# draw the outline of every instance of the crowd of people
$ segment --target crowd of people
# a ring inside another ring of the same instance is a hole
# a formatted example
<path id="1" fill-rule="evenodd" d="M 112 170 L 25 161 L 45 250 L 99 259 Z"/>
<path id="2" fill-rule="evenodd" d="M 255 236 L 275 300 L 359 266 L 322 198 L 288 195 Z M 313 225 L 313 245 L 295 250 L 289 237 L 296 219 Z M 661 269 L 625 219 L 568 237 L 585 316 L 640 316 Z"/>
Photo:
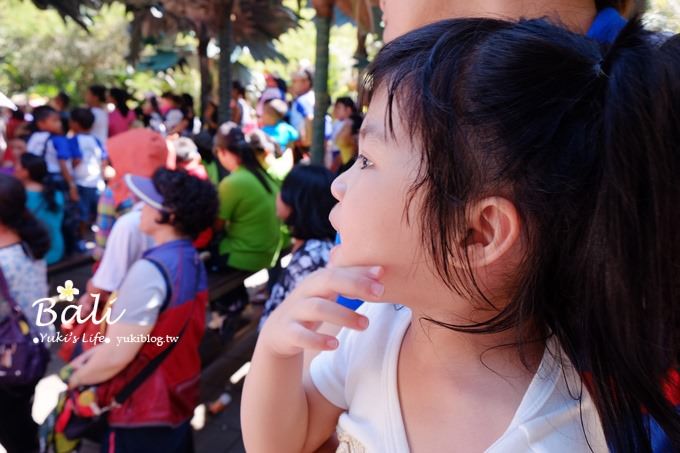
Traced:
<path id="1" fill-rule="evenodd" d="M 155 373 L 174 373 L 173 367 L 182 367 L 190 384 L 182 380 L 152 388 L 152 382 L 143 385 L 161 407 L 141 409 L 150 400 L 133 398 L 110 414 L 111 437 L 120 445 L 144 440 L 126 437 L 134 423 L 164 424 L 171 419 L 186 422 L 161 436 L 172 445 L 186 441 L 191 402 L 194 397 L 201 363 L 195 359 L 206 317 L 195 313 L 209 311 L 207 328 L 223 343 L 228 342 L 241 313 L 250 301 L 244 284 L 208 304 L 205 268 L 213 273 L 270 270 L 271 295 L 265 304 L 266 319 L 303 277 L 327 264 L 335 233 L 327 217 L 335 203 L 329 188 L 338 169 L 356 156 L 360 114 L 349 96 L 337 100 L 333 135 L 329 132 L 327 166 L 309 165 L 309 137 L 313 115 L 312 73 L 306 70 L 294 74 L 291 94 L 282 80 L 268 73 L 266 86 L 257 103 L 249 104 L 243 84 L 234 81 L 231 121 L 218 123 L 216 103 L 206 104 L 202 122 L 195 114 L 191 95 L 149 95 L 136 107 L 124 89 L 93 85 L 84 92 L 85 105 L 70 109 L 70 97 L 61 93 L 44 106 L 4 108 L 2 171 L 3 187 L 1 211 L 8 216 L 30 219 L 30 238 L 23 224 L 3 220 L 12 247 L 0 249 L 0 264 L 13 298 L 21 301 L 28 322 L 37 330 L 36 309 L 29 303 L 47 296 L 46 268 L 74 254 L 91 253 L 97 262 L 77 304 L 85 315 L 95 309 L 100 317 L 108 310 L 117 323 L 108 326 L 105 333 L 112 338 L 167 330 L 166 334 L 182 332 L 182 346 Z M 81 341 L 62 345 L 58 354 L 68 363 L 69 386 L 77 388 L 109 381 L 98 392 L 112 399 L 127 378 L 121 369 L 144 370 L 144 358 L 158 352 L 150 346 L 119 347 L 114 343 L 96 345 Z M 11 451 L 32 451 L 38 438 L 29 411 L 23 411 L 10 438 L 0 428 L 0 443 Z M 104 332 L 98 325 L 67 322 L 57 328 L 84 338 L 89 333 Z M 21 386 L 21 399 L 11 403 L 23 408 L 30 407 L 35 381 Z M 281 252 L 293 253 L 289 266 L 281 269 Z M 33 265 L 30 282 L 20 270 Z M 193 322 L 179 329 L 178 321 L 189 316 Z M 185 404 L 169 403 L 184 398 Z M 347 161 L 340 162 L 340 149 Z M 130 410 L 140 417 L 129 418 Z"/>
<path id="2" fill-rule="evenodd" d="M 270 280 L 242 402 L 243 440 L 248 451 L 450 451 L 555 451 L 663 452 L 680 450 L 680 351 L 678 295 L 678 158 L 680 45 L 677 38 L 647 32 L 638 20 L 623 17 L 624 3 L 588 2 L 557 14 L 547 0 L 540 10 L 500 10 L 503 17 L 551 17 L 519 21 L 486 17 L 497 2 L 480 2 L 479 10 L 448 8 L 439 0 L 415 15 L 404 0 L 383 0 L 386 44 L 364 78 L 367 116 L 351 97 L 337 98 L 325 122 L 326 165 L 308 164 L 314 112 L 313 72 L 305 69 L 292 73 L 290 87 L 274 74 L 265 74 L 266 87 L 256 97 L 235 81 L 229 121 L 219 121 L 217 104 L 207 104 L 200 119 L 190 95 L 147 96 L 136 110 L 124 89 L 89 87 L 85 106 L 68 111 L 69 97 L 63 94 L 31 111 L 5 109 L 3 173 L 0 177 L 0 278 L 2 297 L 25 313 L 12 319 L 27 332 L 52 329 L 38 322 L 33 301 L 47 295 L 46 266 L 83 247 L 83 240 L 94 233 L 96 265 L 77 306 L 85 312 L 109 313 L 107 326 L 65 323 L 57 328 L 74 333 L 103 332 L 100 341 L 63 345 L 58 354 L 69 364 L 59 373 L 69 388 L 56 409 L 53 434 L 65 442 L 78 442 L 68 431 L 84 418 L 106 413 L 107 423 L 96 433 L 103 452 L 193 452 L 191 417 L 198 400 L 204 332 L 226 343 L 251 297 L 242 283 L 219 297 L 211 297 L 207 275 L 269 270 Z M 10 453 L 38 451 L 38 435 L 30 411 L 36 380 L 0 378 L 0 406 L 17 410 L 0 412 L 0 442 Z M 23 350 L 3 349 L 3 367 L 8 359 Z M 292 254 L 286 267 L 280 262 L 284 252 Z"/>

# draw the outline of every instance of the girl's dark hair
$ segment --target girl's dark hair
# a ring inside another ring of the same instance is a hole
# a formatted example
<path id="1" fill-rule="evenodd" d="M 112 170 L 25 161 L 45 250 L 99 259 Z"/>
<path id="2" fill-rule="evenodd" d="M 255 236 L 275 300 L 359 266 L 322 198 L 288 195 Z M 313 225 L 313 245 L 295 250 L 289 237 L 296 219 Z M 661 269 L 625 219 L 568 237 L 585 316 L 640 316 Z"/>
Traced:
<path id="1" fill-rule="evenodd" d="M 163 206 L 168 208 L 169 212 L 163 212 L 161 223 L 170 224 L 183 234 L 195 239 L 202 232 L 213 225 L 217 214 L 218 202 L 216 188 L 208 181 L 204 181 L 194 176 L 190 175 L 185 170 L 170 170 L 160 167 L 153 175 L 152 180 L 156 190 L 164 197 Z"/>
<path id="2" fill-rule="evenodd" d="M 56 201 L 56 189 L 50 178 L 46 177 L 48 176 L 47 166 L 44 158 L 30 153 L 23 153 L 20 157 L 20 161 L 21 165 L 27 172 L 31 181 L 38 183 L 43 185 L 42 195 L 47 205 L 47 209 L 50 211 L 55 212 L 59 209 L 59 207 Z"/>
<path id="3" fill-rule="evenodd" d="M 337 98 L 335 104 L 339 104 L 351 109 L 353 115 L 358 113 L 358 109 L 355 102 L 354 102 L 352 98 L 345 96 Z"/>
<path id="4" fill-rule="evenodd" d="M 49 234 L 41 222 L 40 223 L 26 207 L 26 193 L 25 189 L 19 180 L 9 175 L 0 174 L 0 223 L 10 229 L 16 232 L 24 243 L 28 246 L 29 251 L 34 259 L 42 259 L 49 250 L 50 246 Z"/>
<path id="5" fill-rule="evenodd" d="M 43 105 L 35 108 L 32 113 L 33 120 L 30 126 L 31 132 L 36 132 L 40 131 L 38 124 L 53 115 L 59 115 L 59 113 L 52 107 L 48 105 Z"/>
<path id="6" fill-rule="evenodd" d="M 513 291 L 509 304 L 483 323 L 456 325 L 430 319 L 434 323 L 461 332 L 484 334 L 535 324 L 542 339 L 554 335 L 578 370 L 592 373 L 587 386 L 597 407 L 610 448 L 618 452 L 651 452 L 650 431 L 645 412 L 661 425 L 675 450 L 680 449 L 680 417 L 663 393 L 680 361 L 680 184 L 676 181 L 680 170 L 680 38 L 674 37 L 662 44 L 641 26 L 639 19 L 631 20 L 610 48 L 541 20 L 510 22 L 487 19 L 463 19 L 438 22 L 405 35 L 385 45 L 369 69 L 365 83 L 369 101 L 376 89 L 387 91 L 386 127 L 394 137 L 394 115 L 398 111 L 410 139 L 422 150 L 419 175 L 409 193 L 423 192 L 423 242 L 443 282 L 476 303 L 494 305 L 478 286 L 464 248 L 453 244 L 467 235 L 466 209 L 474 201 L 493 194 L 512 199 L 522 219 L 525 256 L 515 278 L 507 284 Z M 518 348 L 537 338 L 518 328 Z M 451 264 L 452 255 L 467 266 L 463 271 Z"/>
<path id="7" fill-rule="evenodd" d="M 121 114 L 125 117 L 127 116 L 130 110 L 126 103 L 130 99 L 130 95 L 124 89 L 118 88 L 112 88 L 108 91 L 111 98 L 112 98 L 117 109 L 120 110 Z"/>
<path id="8" fill-rule="evenodd" d="M 241 129 L 234 122 L 227 122 L 220 126 L 215 136 L 215 146 L 220 149 L 223 149 L 239 157 L 243 166 L 254 175 L 263 186 L 268 193 L 273 193 L 273 181 L 262 166 L 257 158 L 255 150 L 247 141 Z"/>
<path id="9" fill-rule="evenodd" d="M 336 233 L 330 222 L 329 217 L 330 212 L 337 202 L 330 191 L 334 176 L 327 168 L 320 166 L 299 164 L 292 169 L 285 179 L 282 185 L 280 195 L 283 202 L 290 207 L 292 212 L 285 222 L 290 227 L 293 237 L 304 240 L 313 239 L 321 239 L 334 240 Z"/>

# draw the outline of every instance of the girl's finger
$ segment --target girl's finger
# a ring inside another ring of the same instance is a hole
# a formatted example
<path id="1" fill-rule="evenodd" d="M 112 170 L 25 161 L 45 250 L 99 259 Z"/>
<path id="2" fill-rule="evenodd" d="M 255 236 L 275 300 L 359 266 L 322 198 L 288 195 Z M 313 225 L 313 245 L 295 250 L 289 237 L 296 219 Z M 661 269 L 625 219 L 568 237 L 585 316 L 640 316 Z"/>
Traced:
<path id="1" fill-rule="evenodd" d="M 337 348 L 339 344 L 337 338 L 332 336 L 315 332 L 304 327 L 303 325 L 297 323 L 292 326 L 289 340 L 295 347 L 306 350 L 315 350 L 320 351 L 329 350 L 333 350 Z"/>
<path id="2" fill-rule="evenodd" d="M 294 297 L 303 298 L 318 297 L 326 299 L 335 299 L 341 292 L 345 297 L 371 301 L 379 301 L 384 294 L 384 287 L 380 281 L 383 271 L 381 267 L 332 267 L 322 269 L 308 276 L 293 293 Z"/>
<path id="3" fill-rule="evenodd" d="M 367 328 L 369 323 L 368 318 L 333 301 L 317 297 L 313 297 L 301 301 L 294 316 L 297 320 L 317 326 L 324 322 L 341 327 L 345 327 L 356 330 L 363 330 Z"/>

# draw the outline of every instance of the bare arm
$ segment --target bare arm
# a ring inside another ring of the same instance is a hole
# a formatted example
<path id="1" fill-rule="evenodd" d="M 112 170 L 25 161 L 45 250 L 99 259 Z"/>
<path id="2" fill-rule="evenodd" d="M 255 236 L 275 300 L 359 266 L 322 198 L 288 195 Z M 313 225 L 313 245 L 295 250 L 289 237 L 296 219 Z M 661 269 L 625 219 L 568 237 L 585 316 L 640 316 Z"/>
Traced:
<path id="1" fill-rule="evenodd" d="M 153 325 L 119 324 L 108 325 L 106 338 L 110 342 L 105 341 L 92 349 L 90 358 L 74 372 L 69 382 L 70 387 L 95 384 L 108 380 L 124 369 L 135 357 L 144 343 L 140 342 L 124 342 L 123 339 L 141 335 L 145 335 L 152 331 Z M 80 363 L 71 363 L 75 367 Z"/>
<path id="2" fill-rule="evenodd" d="M 304 350 L 334 350 L 339 345 L 335 337 L 319 333 L 315 330 L 324 322 L 337 326 L 360 330 L 367 328 L 368 321 L 365 317 L 337 304 L 334 300 L 340 290 L 354 297 L 375 300 L 379 296 L 371 291 L 371 285 L 378 282 L 381 271 L 358 268 L 328 268 L 318 271 L 306 278 L 272 314 L 261 332 L 243 392 L 241 417 L 244 442 L 248 452 L 313 452 L 323 445 L 333 433 L 342 410 L 329 402 L 319 393 L 309 378 L 303 374 Z M 284 412 L 292 415 L 288 417 L 279 416 Z"/>

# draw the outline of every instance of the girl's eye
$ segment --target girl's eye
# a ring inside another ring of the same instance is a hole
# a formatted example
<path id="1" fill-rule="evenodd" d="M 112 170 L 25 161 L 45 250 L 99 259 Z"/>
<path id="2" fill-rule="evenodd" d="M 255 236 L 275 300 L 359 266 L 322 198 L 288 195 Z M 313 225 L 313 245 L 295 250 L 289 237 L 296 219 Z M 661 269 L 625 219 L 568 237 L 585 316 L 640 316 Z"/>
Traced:
<path id="1" fill-rule="evenodd" d="M 374 164 L 367 158 L 362 154 L 358 154 L 357 159 L 357 163 L 358 161 L 361 166 L 360 167 L 362 170 L 373 166 Z"/>

